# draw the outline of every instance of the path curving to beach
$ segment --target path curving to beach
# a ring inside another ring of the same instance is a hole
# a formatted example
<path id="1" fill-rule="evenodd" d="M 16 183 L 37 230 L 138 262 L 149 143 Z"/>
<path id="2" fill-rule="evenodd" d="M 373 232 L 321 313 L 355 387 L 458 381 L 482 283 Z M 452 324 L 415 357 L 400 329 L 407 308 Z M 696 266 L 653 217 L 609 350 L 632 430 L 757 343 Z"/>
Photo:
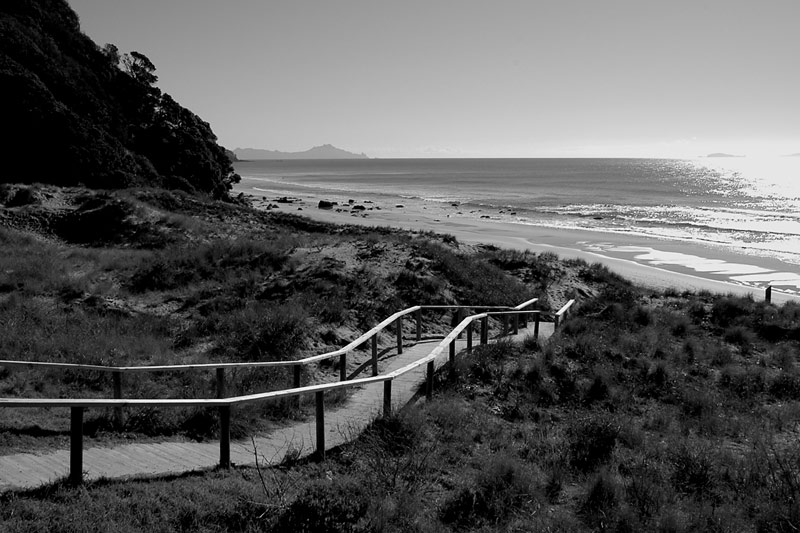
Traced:
<path id="1" fill-rule="evenodd" d="M 104 479 L 132 479 L 172 475 L 217 468 L 219 463 L 219 442 L 172 442 L 129 444 L 110 447 L 90 447 L 83 451 L 84 481 Z M 279 464 L 290 452 L 293 457 L 306 457 L 315 452 L 316 422 L 311 416 L 308 420 L 288 425 L 248 439 L 231 442 L 231 461 L 233 466 L 254 467 L 257 460 L 261 466 Z M 325 418 L 325 447 L 328 451 L 354 439 L 383 411 L 383 388 L 381 382 L 360 387 L 339 406 L 327 410 Z M 0 491 L 32 489 L 67 477 L 69 473 L 70 453 L 67 448 L 48 452 L 11 454 L 0 456 Z M 439 345 L 439 341 L 427 341 L 404 347 L 402 355 L 392 354 L 385 356 L 379 363 L 380 374 L 388 374 L 428 355 Z M 401 408 L 413 399 L 425 380 L 425 364 L 393 380 L 392 408 Z M 518 334 L 504 337 L 513 341 L 522 341 L 533 333 L 532 323 L 528 328 L 520 328 Z M 538 337 L 544 340 L 553 333 L 553 322 L 541 322 Z M 435 359 L 435 368 L 441 368 L 449 358 L 446 350 Z M 467 346 L 466 340 L 456 340 L 456 352 L 463 352 Z"/>

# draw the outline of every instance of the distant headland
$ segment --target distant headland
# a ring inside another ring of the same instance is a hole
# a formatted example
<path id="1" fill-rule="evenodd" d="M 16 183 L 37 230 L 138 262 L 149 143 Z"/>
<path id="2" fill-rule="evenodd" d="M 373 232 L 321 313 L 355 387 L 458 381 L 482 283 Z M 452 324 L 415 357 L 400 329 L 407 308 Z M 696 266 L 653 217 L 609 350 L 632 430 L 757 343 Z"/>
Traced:
<path id="1" fill-rule="evenodd" d="M 710 158 L 732 158 L 743 157 L 745 156 L 726 153 L 718 152 L 716 153 L 711 153 L 705 156 L 705 157 Z"/>
<path id="2" fill-rule="evenodd" d="M 264 160 L 287 159 L 369 159 L 365 153 L 358 154 L 346 151 L 328 144 L 314 147 L 308 150 L 299 152 L 286 152 L 271 150 L 248 148 L 235 148 L 234 153 L 239 160 Z"/>

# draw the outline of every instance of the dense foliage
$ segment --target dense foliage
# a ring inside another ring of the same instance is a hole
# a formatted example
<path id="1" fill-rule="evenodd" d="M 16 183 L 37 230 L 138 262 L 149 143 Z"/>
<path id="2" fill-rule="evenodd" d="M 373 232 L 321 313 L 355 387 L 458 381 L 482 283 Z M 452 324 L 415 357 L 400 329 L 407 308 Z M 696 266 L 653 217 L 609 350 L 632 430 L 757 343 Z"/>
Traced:
<path id="1" fill-rule="evenodd" d="M 225 197 L 232 183 L 238 180 L 230 161 L 208 124 L 156 87 L 155 67 L 146 56 L 137 52 L 121 55 L 113 44 L 101 48 L 80 31 L 78 17 L 64 0 L 7 0 L 0 4 L 0 81 L 4 96 L 1 102 L 3 138 L 0 155 L 5 162 L 1 182 L 41 182 L 62 185 L 82 184 L 99 188 L 115 188 L 146 184 L 207 193 L 217 198 Z"/>

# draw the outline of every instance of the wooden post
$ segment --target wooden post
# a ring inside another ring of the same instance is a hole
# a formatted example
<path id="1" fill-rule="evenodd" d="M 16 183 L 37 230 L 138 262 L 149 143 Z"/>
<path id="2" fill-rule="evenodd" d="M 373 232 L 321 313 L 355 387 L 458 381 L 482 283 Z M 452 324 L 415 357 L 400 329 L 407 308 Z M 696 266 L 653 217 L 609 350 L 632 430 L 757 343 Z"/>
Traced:
<path id="1" fill-rule="evenodd" d="M 83 480 L 83 421 L 84 407 L 71 407 L 70 424 L 70 465 L 69 482 L 74 485 L 80 485 Z"/>
<path id="2" fill-rule="evenodd" d="M 506 336 L 508 334 L 508 330 L 509 324 L 508 315 L 504 314 L 502 316 L 502 336 Z"/>
<path id="3" fill-rule="evenodd" d="M 435 368 L 434 367 L 434 361 L 432 360 L 427 363 L 426 386 L 426 399 L 431 401 L 433 392 L 433 381 Z"/>
<path id="4" fill-rule="evenodd" d="M 325 436 L 324 413 L 324 391 L 318 391 L 315 393 L 316 405 L 316 451 L 318 460 L 323 461 L 325 460 Z"/>
<path id="5" fill-rule="evenodd" d="M 340 381 L 344 381 L 347 380 L 347 367 L 346 369 L 347 362 L 347 358 L 346 353 L 342 353 L 339 358 L 340 372 Z"/>
<path id="6" fill-rule="evenodd" d="M 449 344 L 449 361 L 452 369 L 455 363 L 455 339 L 453 339 Z"/>
<path id="7" fill-rule="evenodd" d="M 378 348 L 377 344 L 378 338 L 378 333 L 374 334 L 371 339 L 372 357 L 372 375 L 377 377 L 378 373 Z"/>
<path id="8" fill-rule="evenodd" d="M 398 355 L 403 354 L 402 335 L 402 317 L 398 317 L 396 321 L 396 327 L 397 347 L 397 351 Z"/>
<path id="9" fill-rule="evenodd" d="M 512 321 L 513 327 L 513 334 L 516 335 L 519 333 L 519 313 L 515 313 L 513 316 L 513 323 Z"/>
<path id="10" fill-rule="evenodd" d="M 299 388 L 301 383 L 301 365 L 296 363 L 293 367 L 293 388 Z M 295 403 L 296 403 L 296 408 L 300 409 L 301 403 L 301 395 L 297 395 Z"/>
<path id="11" fill-rule="evenodd" d="M 384 399 L 383 410 L 384 416 L 390 415 L 392 411 L 392 381 L 393 380 L 389 379 L 384 382 Z"/>
<path id="12" fill-rule="evenodd" d="M 528 315 L 527 313 L 523 313 L 521 317 L 521 327 L 524 329 L 528 328 L 527 327 L 527 319 Z"/>
<path id="13" fill-rule="evenodd" d="M 771 303 L 772 286 L 770 285 L 768 285 L 765 292 L 765 300 L 767 303 Z"/>
<path id="14" fill-rule="evenodd" d="M 482 317 L 481 320 L 481 327 L 480 344 L 484 345 L 488 343 L 488 317 Z"/>
<path id="15" fill-rule="evenodd" d="M 540 320 L 540 314 L 538 311 L 535 315 L 534 324 L 534 339 L 538 339 L 539 334 Z"/>
<path id="16" fill-rule="evenodd" d="M 472 350 L 473 342 L 473 325 L 474 324 L 470 323 L 467 328 L 467 351 L 471 351 Z"/>
<path id="17" fill-rule="evenodd" d="M 557 330 L 559 326 L 560 322 L 560 315 L 556 314 L 554 317 L 554 330 Z"/>
<path id="18" fill-rule="evenodd" d="M 231 406 L 229 405 L 219 407 L 220 425 L 220 468 L 231 468 L 230 445 L 230 434 L 231 412 Z"/>
<path id="19" fill-rule="evenodd" d="M 420 342 L 421 338 L 422 320 L 422 310 L 420 309 L 415 312 L 416 318 L 416 342 Z"/>
<path id="20" fill-rule="evenodd" d="M 113 395 L 114 399 L 122 399 L 122 373 L 118 371 L 112 372 L 113 384 Z M 123 407 L 119 406 L 114 408 L 114 424 L 116 428 L 121 429 L 124 423 Z"/>
<path id="21" fill-rule="evenodd" d="M 225 368 L 216 368 L 216 388 L 217 398 L 220 399 L 225 397 L 226 393 L 225 372 Z"/>

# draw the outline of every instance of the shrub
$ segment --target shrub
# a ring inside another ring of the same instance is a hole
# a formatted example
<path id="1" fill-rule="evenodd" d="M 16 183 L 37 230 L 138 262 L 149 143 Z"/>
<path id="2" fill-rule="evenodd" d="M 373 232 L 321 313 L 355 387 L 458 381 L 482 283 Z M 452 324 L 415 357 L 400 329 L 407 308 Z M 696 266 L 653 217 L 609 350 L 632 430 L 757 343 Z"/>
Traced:
<path id="1" fill-rule="evenodd" d="M 620 428 L 611 418 L 595 415 L 575 423 L 568 429 L 570 464 L 580 472 L 590 472 L 610 460 L 616 446 Z"/>
<path id="2" fill-rule="evenodd" d="M 581 510 L 584 514 L 587 522 L 592 525 L 598 524 L 600 522 L 609 523 L 620 503 L 620 489 L 615 479 L 608 472 L 604 471 L 598 474 L 591 483 L 581 505 Z"/>
<path id="3" fill-rule="evenodd" d="M 231 359 L 262 361 L 292 359 L 305 344 L 307 332 L 307 322 L 308 318 L 304 309 L 298 306 L 290 304 L 272 307 L 261 303 L 252 303 L 242 309 L 234 311 L 220 318 L 220 323 L 217 327 L 221 337 L 215 350 Z"/>
<path id="4" fill-rule="evenodd" d="M 462 488 L 445 501 L 440 511 L 440 517 L 443 522 L 460 526 L 471 524 L 476 520 L 481 521 L 499 522 L 505 519 L 511 512 L 520 508 L 532 499 L 532 479 L 524 464 L 514 457 L 505 454 L 493 455 L 483 470 L 479 472 L 474 482 Z"/>
<path id="5" fill-rule="evenodd" d="M 795 400 L 800 399 L 800 375 L 790 371 L 782 370 L 778 375 L 773 378 L 768 387 L 768 390 L 771 395 L 781 400 Z"/>
<path id="6" fill-rule="evenodd" d="M 754 303 L 751 297 L 748 298 L 728 296 L 716 299 L 712 305 L 710 316 L 711 322 L 719 327 L 726 328 L 734 324 L 742 317 L 746 317 L 752 314 Z"/>
<path id="7" fill-rule="evenodd" d="M 332 481 L 326 479 L 314 481 L 303 490 L 291 504 L 281 513 L 276 522 L 276 530 L 309 533 L 333 533 L 358 531 L 357 524 L 367 513 L 371 496 L 366 492 L 366 488 L 355 478 L 336 478 Z"/>
<path id="8" fill-rule="evenodd" d="M 673 468 L 673 472 L 671 477 L 673 484 L 678 491 L 701 498 L 709 498 L 713 496 L 712 492 L 715 488 L 715 477 L 712 456 L 708 451 L 700 448 L 692 448 L 684 445 L 677 448 L 670 457 Z"/>

